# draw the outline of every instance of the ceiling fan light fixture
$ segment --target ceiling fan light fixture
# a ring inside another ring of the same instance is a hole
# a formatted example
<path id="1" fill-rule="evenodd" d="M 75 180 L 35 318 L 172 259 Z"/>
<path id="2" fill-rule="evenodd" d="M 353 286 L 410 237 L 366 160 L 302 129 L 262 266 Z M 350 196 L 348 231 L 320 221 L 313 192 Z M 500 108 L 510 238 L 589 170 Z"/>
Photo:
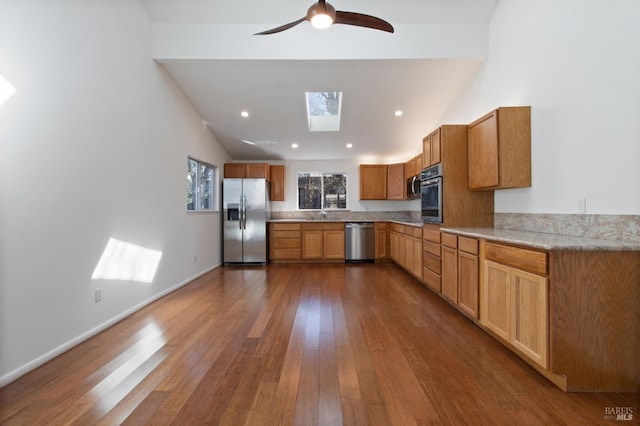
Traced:
<path id="1" fill-rule="evenodd" d="M 331 5 L 327 3 L 323 4 L 319 2 L 312 5 L 308 10 L 307 14 L 307 18 L 310 22 L 312 26 L 318 29 L 325 29 L 329 27 L 333 24 L 335 20 L 336 14 L 335 8 Z"/>
<path id="2" fill-rule="evenodd" d="M 333 24 L 333 20 L 329 15 L 323 14 L 320 14 L 316 15 L 311 18 L 311 22 L 312 26 L 318 29 L 325 29 L 329 27 Z"/>

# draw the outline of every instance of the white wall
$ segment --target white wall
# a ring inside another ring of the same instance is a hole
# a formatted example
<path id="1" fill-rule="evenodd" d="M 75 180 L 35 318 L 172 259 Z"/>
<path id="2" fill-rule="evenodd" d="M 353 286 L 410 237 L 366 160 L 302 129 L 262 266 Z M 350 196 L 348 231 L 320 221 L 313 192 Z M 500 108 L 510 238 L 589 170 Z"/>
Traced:
<path id="1" fill-rule="evenodd" d="M 501 0 L 493 16 L 490 27 L 490 47 L 487 61 L 444 118 L 443 122 L 470 122 L 496 107 L 512 105 L 532 105 L 532 188 L 496 191 L 495 212 L 550 213 L 578 213 L 578 199 L 586 198 L 587 213 L 604 214 L 640 214 L 640 83 L 640 3 L 636 0 L 617 0 L 612 2 L 600 0 Z"/>
<path id="2" fill-rule="evenodd" d="M 18 90 L 0 109 L 0 387 L 140 305 L 221 263 L 219 214 L 187 214 L 185 193 L 186 161 L 188 154 L 221 167 L 230 158 L 201 122 L 198 115 L 162 69 L 150 59 L 150 22 L 140 2 L 125 0 L 101 1 L 71 0 L 3 1 L 0 16 L 0 73 Z M 163 252 L 152 283 L 92 279 L 92 274 L 110 237 Z M 99 287 L 103 292 L 103 302 L 94 304 L 94 290 Z"/>
<path id="3" fill-rule="evenodd" d="M 285 202 L 272 202 L 272 211 L 297 211 L 297 174 L 301 172 L 312 172 L 347 173 L 347 209 L 354 212 L 359 211 L 418 211 L 420 208 L 419 200 L 403 201 L 366 201 L 359 200 L 359 187 L 360 183 L 359 174 L 359 166 L 361 161 L 355 159 L 351 160 L 342 160 L 330 161 L 326 160 L 308 161 L 292 161 L 280 162 L 285 165 Z"/>

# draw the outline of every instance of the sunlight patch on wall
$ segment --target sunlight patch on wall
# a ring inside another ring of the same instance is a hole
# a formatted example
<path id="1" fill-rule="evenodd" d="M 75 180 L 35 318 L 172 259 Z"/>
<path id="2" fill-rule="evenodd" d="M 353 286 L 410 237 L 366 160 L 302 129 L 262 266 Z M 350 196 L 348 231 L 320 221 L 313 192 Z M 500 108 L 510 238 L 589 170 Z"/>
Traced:
<path id="1" fill-rule="evenodd" d="M 11 97 L 16 91 L 16 90 L 1 74 L 0 77 L 0 105 L 1 105 Z"/>
<path id="2" fill-rule="evenodd" d="M 112 238 L 110 238 L 96 267 L 92 275 L 93 280 L 103 279 L 108 280 L 137 281 L 135 282 L 152 283 L 162 255 L 162 251 L 154 250 L 130 243 Z"/>

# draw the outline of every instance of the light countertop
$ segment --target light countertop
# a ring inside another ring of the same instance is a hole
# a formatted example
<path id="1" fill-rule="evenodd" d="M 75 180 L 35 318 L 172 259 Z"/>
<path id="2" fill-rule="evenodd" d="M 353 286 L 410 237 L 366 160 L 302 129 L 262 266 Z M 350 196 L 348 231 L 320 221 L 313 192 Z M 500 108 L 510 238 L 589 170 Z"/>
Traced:
<path id="1" fill-rule="evenodd" d="M 636 242 L 616 240 L 610 240 L 586 238 L 564 235 L 512 230 L 493 228 L 450 228 L 442 227 L 441 231 L 474 238 L 490 241 L 508 243 L 546 250 L 574 250 L 597 251 L 640 251 L 640 241 Z"/>

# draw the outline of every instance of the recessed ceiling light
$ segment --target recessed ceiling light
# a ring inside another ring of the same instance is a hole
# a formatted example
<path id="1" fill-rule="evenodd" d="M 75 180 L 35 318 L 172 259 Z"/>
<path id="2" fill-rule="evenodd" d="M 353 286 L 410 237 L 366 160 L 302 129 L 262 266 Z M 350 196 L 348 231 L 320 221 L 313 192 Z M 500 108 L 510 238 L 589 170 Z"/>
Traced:
<path id="1" fill-rule="evenodd" d="M 346 148 L 351 149 L 353 146 L 353 144 L 349 143 L 347 145 L 346 143 Z"/>
<path id="2" fill-rule="evenodd" d="M 296 143 L 294 143 L 290 146 L 294 149 L 297 149 L 298 148 L 298 144 Z"/>
<path id="3" fill-rule="evenodd" d="M 397 117 L 399 117 L 403 115 L 403 111 L 399 110 L 395 111 L 394 115 Z"/>
<path id="4" fill-rule="evenodd" d="M 244 118 L 248 118 L 249 116 L 249 112 L 245 110 L 244 109 L 241 113 L 241 116 Z"/>

